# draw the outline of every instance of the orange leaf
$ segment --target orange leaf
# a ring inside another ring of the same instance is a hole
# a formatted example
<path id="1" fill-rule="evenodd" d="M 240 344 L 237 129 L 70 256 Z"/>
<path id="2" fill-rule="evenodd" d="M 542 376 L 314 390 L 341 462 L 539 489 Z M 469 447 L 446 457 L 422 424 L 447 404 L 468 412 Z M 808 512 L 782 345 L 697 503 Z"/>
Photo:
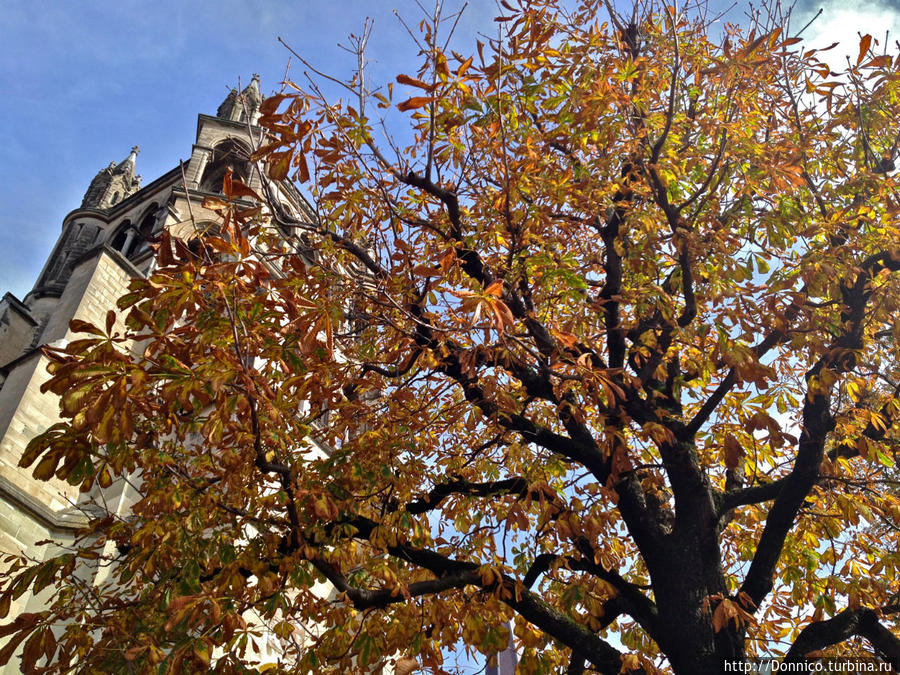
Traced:
<path id="1" fill-rule="evenodd" d="M 399 111 L 403 112 L 423 107 L 434 101 L 434 97 L 413 97 L 400 103 L 397 107 Z"/>
<path id="2" fill-rule="evenodd" d="M 577 336 L 567 332 L 563 331 L 552 330 L 553 336 L 567 348 L 573 348 L 577 342 Z"/>
<path id="3" fill-rule="evenodd" d="M 270 96 L 264 99 L 260 105 L 260 115 L 267 116 L 274 114 L 280 103 L 288 97 L 286 94 L 278 94 L 276 95 Z"/>
<path id="4" fill-rule="evenodd" d="M 496 319 L 496 326 L 497 332 L 501 335 L 505 332 L 506 328 L 514 324 L 514 316 L 506 304 L 501 299 L 497 299 L 490 301 L 491 309 Z"/>
<path id="5" fill-rule="evenodd" d="M 423 89 L 429 92 L 433 90 L 433 86 L 419 79 L 408 76 L 404 74 L 401 74 L 396 77 L 396 81 L 399 83 L 408 85 Z"/>
<path id="6" fill-rule="evenodd" d="M 485 294 L 491 296 L 498 297 L 502 294 L 503 288 L 503 279 L 498 279 L 491 283 L 485 290 Z"/>
<path id="7" fill-rule="evenodd" d="M 231 189 L 231 194 L 228 199 L 233 199 L 243 197 L 248 197 L 258 201 L 262 201 L 262 198 L 253 190 L 238 179 L 232 178 Z"/>
<path id="8" fill-rule="evenodd" d="M 859 47 L 859 53 L 857 62 L 857 66 L 861 64 L 869 50 L 872 40 L 872 36 L 869 34 L 867 34 L 862 36 Z"/>

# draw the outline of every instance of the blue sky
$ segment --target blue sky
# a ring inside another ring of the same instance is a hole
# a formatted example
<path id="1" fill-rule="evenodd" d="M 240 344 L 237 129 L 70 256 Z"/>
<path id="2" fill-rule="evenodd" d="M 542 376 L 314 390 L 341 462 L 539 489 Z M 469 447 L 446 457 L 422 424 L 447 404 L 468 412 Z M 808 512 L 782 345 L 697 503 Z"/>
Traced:
<path id="1" fill-rule="evenodd" d="M 264 94 L 277 88 L 290 54 L 276 41 L 279 35 L 312 62 L 335 74 L 350 74 L 353 58 L 336 46 L 351 32 L 359 32 L 367 15 L 376 20 L 370 47 L 370 73 L 382 83 L 412 68 L 417 59 L 408 37 L 392 11 L 395 7 L 414 24 L 420 15 L 414 0 L 227 0 L 194 2 L 119 0 L 115 2 L 5 0 L 0 25 L 0 125 L 8 138 L 0 163 L 0 294 L 8 289 L 21 298 L 28 292 L 57 237 L 64 215 L 79 205 L 86 187 L 99 169 L 126 156 L 135 143 L 142 147 L 137 169 L 147 183 L 189 156 L 198 112 L 213 113 L 229 89 L 255 72 L 261 73 Z M 878 36 L 890 25 L 898 26 L 898 0 L 827 0 L 825 13 L 810 35 L 846 37 L 851 50 L 858 42 L 856 25 Z M 462 42 L 482 30 L 493 34 L 494 0 L 471 0 L 457 31 Z M 747 4 L 738 0 L 727 18 L 739 22 Z M 803 0 L 803 11 L 819 7 L 815 0 Z M 300 64 L 294 60 L 292 75 L 301 80 Z M 448 7 L 460 6 L 458 0 L 445 0 Z M 714 0 L 713 5 L 730 6 L 726 0 Z"/>
<path id="2" fill-rule="evenodd" d="M 383 83 L 417 62 L 408 37 L 392 11 L 395 7 L 415 23 L 419 13 L 414 0 L 228 0 L 191 2 L 120 0 L 114 2 L 6 0 L 0 22 L 0 125 L 8 138 L 0 165 L 0 294 L 8 289 L 21 298 L 29 290 L 58 235 L 63 216 L 78 205 L 90 180 L 100 168 L 124 158 L 135 143 L 142 147 L 137 169 L 147 183 L 189 156 L 198 112 L 213 113 L 230 87 L 260 72 L 265 93 L 275 89 L 284 74 L 289 54 L 276 40 L 280 35 L 309 60 L 333 73 L 348 74 L 354 65 L 349 55 L 336 46 L 351 32 L 359 32 L 367 15 L 376 20 L 370 47 L 370 74 Z M 855 24 L 867 23 L 876 36 L 892 23 L 897 24 L 897 2 L 827 0 L 825 15 L 817 23 L 822 34 L 844 35 L 855 45 Z M 457 32 L 465 40 L 479 31 L 493 32 L 494 1 L 471 0 Z M 745 3 L 737 2 L 728 17 L 739 21 Z M 291 74 L 301 79 L 300 64 L 294 61 Z M 817 7 L 818 3 L 806 0 L 803 9 Z"/>
<path id="3" fill-rule="evenodd" d="M 416 23 L 420 14 L 413 0 L 394 2 L 351 0 L 295 0 L 291 3 L 260 0 L 222 0 L 215 2 L 195 2 L 118 0 L 113 2 L 6 0 L 0 20 L 0 125 L 8 138 L 0 163 L 0 293 L 10 290 L 21 299 L 30 289 L 58 235 L 64 215 L 78 206 L 93 175 L 112 161 L 122 161 L 134 144 L 142 146 L 137 166 L 146 184 L 190 155 L 198 112 L 213 114 L 230 88 L 260 72 L 264 94 L 275 90 L 284 75 L 289 53 L 276 39 L 281 36 L 308 60 L 328 71 L 343 75 L 351 73 L 353 59 L 336 45 L 353 32 L 359 33 L 367 16 L 374 17 L 370 72 L 380 81 L 388 80 L 417 62 L 405 30 L 391 11 L 396 6 Z M 493 2 L 475 0 L 465 13 L 459 29 L 459 35 L 492 29 Z M 291 74 L 300 81 L 302 68 L 295 58 Z"/>

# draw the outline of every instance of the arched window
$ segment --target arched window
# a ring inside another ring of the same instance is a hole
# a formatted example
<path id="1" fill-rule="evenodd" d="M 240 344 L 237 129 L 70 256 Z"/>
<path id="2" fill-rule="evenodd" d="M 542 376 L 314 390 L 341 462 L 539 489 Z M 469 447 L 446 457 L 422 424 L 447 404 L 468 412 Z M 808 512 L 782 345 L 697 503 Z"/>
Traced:
<path id="1" fill-rule="evenodd" d="M 232 169 L 235 177 L 239 178 L 242 182 L 247 183 L 250 175 L 250 166 L 249 162 L 250 152 L 249 148 L 240 141 L 233 139 L 228 139 L 216 145 L 210 158 L 205 167 L 199 187 L 202 192 L 222 193 L 224 177 L 228 168 Z"/>
<path id="2" fill-rule="evenodd" d="M 136 255 L 148 249 L 149 242 L 155 233 L 157 225 L 159 210 L 158 204 L 153 203 L 145 213 L 137 229 L 137 235 L 131 244 L 126 256 Z"/>
<path id="3" fill-rule="evenodd" d="M 136 226 L 126 219 L 117 227 L 109 241 L 109 246 L 120 252 L 127 258 L 133 258 L 147 250 L 148 244 L 156 230 L 159 211 L 158 203 L 153 203 L 145 212 L 138 226 Z"/>
<path id="4" fill-rule="evenodd" d="M 110 241 L 110 246 L 116 250 L 125 253 L 125 247 L 129 245 L 134 235 L 134 229 L 129 220 L 125 220 L 118 228 Z"/>

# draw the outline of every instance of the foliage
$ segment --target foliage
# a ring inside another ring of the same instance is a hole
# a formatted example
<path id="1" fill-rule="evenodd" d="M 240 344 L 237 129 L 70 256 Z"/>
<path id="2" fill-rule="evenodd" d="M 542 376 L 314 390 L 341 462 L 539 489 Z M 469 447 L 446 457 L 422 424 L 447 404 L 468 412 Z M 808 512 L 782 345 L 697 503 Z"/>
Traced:
<path id="1" fill-rule="evenodd" d="M 898 664 L 897 611 L 899 501 L 889 488 L 899 432 L 900 197 L 893 167 L 900 115 L 898 61 L 865 36 L 858 61 L 840 78 L 801 45 L 776 7 L 747 30 L 729 25 L 721 37 L 698 16 L 661 6 L 632 22 L 589 0 L 568 13 L 549 0 L 505 6 L 499 35 L 469 56 L 445 51 L 439 16 L 422 22 L 420 68 L 373 92 L 363 72 L 347 82 L 348 101 L 326 100 L 315 82 L 264 101 L 267 140 L 253 156 L 267 167 L 265 209 L 245 206 L 253 191 L 228 178 L 220 228 L 196 250 L 164 234 L 158 245 L 158 268 L 119 302 L 128 330 L 79 326 L 88 336 L 54 352 L 50 390 L 60 395 L 66 421 L 34 440 L 23 460 L 37 475 L 79 482 L 88 495 L 126 480 L 137 496 L 130 515 L 96 515 L 74 550 L 36 565 L 22 561 L 4 578 L 3 603 L 29 589 L 53 589 L 46 611 L 18 617 L 1 631 L 52 670 L 243 670 L 262 635 L 279 643 L 278 670 L 321 673 L 359 671 L 406 654 L 437 670 L 455 645 L 490 654 L 505 647 L 511 624 L 522 673 L 653 671 L 718 674 L 723 657 L 874 650 Z M 289 218 L 272 197 L 289 177 L 299 181 L 316 209 L 313 223 Z M 399 128 L 406 119 L 413 138 L 403 150 L 382 130 Z"/>

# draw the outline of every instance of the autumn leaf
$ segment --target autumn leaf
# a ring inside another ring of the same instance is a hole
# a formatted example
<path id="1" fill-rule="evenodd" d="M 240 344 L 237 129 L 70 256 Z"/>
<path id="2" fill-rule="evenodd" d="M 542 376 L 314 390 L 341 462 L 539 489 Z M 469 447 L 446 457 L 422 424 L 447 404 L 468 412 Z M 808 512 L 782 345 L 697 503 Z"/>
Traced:
<path id="1" fill-rule="evenodd" d="M 430 92 L 434 89 L 433 85 L 428 84 L 419 79 L 401 74 L 396 77 L 396 81 L 401 84 L 412 86 L 423 89 Z"/>
<path id="2" fill-rule="evenodd" d="M 738 468 L 745 453 L 745 449 L 733 434 L 727 434 L 724 440 L 724 446 L 725 466 L 729 469 L 734 469 Z"/>
<path id="3" fill-rule="evenodd" d="M 400 112 L 421 108 L 431 103 L 435 100 L 433 97 L 412 97 L 396 105 Z"/>
<path id="4" fill-rule="evenodd" d="M 286 178 L 288 174 L 290 166 L 290 162 L 292 155 L 291 151 L 281 151 L 283 152 L 272 153 L 267 159 L 267 172 L 270 178 L 274 180 L 282 180 Z"/>
<path id="5" fill-rule="evenodd" d="M 866 56 L 870 48 L 872 40 L 872 36 L 870 34 L 866 34 L 861 37 L 859 45 L 859 52 L 856 64 L 858 66 L 862 63 Z"/>

